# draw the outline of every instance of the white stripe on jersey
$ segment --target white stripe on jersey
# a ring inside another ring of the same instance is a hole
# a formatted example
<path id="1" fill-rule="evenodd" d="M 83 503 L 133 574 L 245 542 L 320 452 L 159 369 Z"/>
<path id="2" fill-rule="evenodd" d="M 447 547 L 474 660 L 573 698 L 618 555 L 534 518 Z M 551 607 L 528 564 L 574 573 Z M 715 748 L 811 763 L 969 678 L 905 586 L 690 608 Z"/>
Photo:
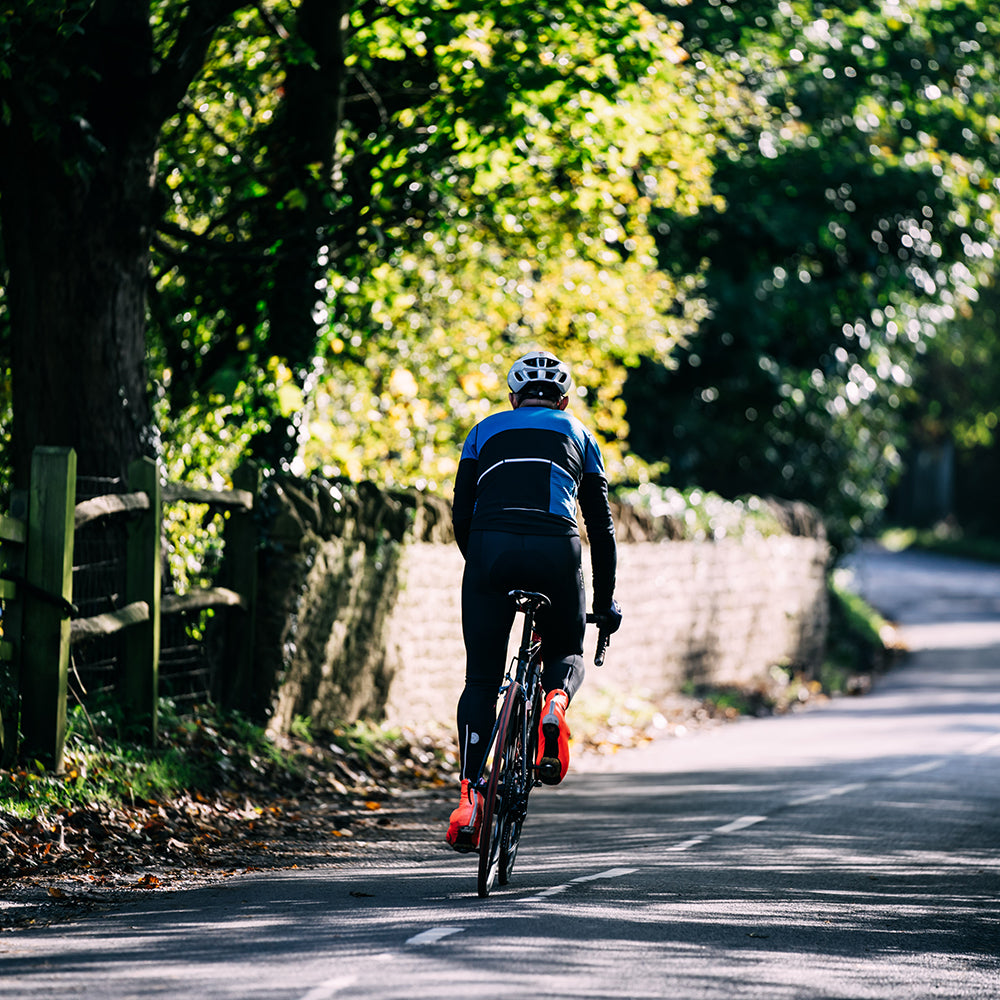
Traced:
<path id="1" fill-rule="evenodd" d="M 551 466 L 553 464 L 551 460 L 539 458 L 526 457 L 524 458 L 508 458 L 500 461 L 491 466 L 482 473 L 477 480 L 477 486 L 488 474 L 501 466 L 511 463 L 539 463 Z"/>

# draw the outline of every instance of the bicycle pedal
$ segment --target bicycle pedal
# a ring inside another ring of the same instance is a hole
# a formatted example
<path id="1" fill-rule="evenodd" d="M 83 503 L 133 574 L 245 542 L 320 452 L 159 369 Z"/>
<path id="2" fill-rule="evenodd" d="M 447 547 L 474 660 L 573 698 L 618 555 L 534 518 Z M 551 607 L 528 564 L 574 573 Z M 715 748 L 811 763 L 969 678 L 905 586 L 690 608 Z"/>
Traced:
<path id="1" fill-rule="evenodd" d="M 537 775 L 542 784 L 551 785 L 559 784 L 562 777 L 562 767 L 559 758 L 559 745 L 558 741 L 559 731 L 558 724 L 551 724 L 546 721 L 542 726 L 543 740 L 542 758 L 537 763 Z"/>
<path id="2" fill-rule="evenodd" d="M 561 780 L 561 764 L 558 758 L 549 758 L 545 757 L 539 762 L 536 769 L 538 778 L 543 784 L 550 785 L 560 784 Z"/>
<path id="3" fill-rule="evenodd" d="M 458 833 L 452 846 L 455 851 L 461 853 L 478 853 L 479 848 L 478 843 L 478 830 L 473 827 L 464 827 L 459 829 Z"/>

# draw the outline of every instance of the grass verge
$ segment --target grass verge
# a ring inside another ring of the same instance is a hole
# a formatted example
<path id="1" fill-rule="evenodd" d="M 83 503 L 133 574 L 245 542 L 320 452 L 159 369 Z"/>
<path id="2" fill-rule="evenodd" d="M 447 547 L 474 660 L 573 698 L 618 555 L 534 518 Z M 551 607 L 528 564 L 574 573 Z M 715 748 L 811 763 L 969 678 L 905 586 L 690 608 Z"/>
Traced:
<path id="1" fill-rule="evenodd" d="M 21 817 L 39 816 L 57 810 L 143 805 L 189 795 L 233 794 L 260 797 L 309 783 L 320 764 L 338 790 L 360 787 L 397 776 L 432 781 L 437 769 L 448 770 L 452 764 L 447 752 L 401 731 L 364 723 L 339 726 L 328 732 L 313 733 L 309 720 L 298 720 L 289 738 L 275 738 L 243 716 L 211 705 L 197 705 L 182 713 L 168 699 L 161 699 L 159 718 L 160 738 L 154 748 L 134 739 L 112 706 L 86 712 L 78 706 L 70 716 L 62 774 L 54 774 L 33 761 L 0 772 L 0 813 Z"/>
<path id="2" fill-rule="evenodd" d="M 943 522 L 931 528 L 923 529 L 900 527 L 891 528 L 881 535 L 879 540 L 889 551 L 902 551 L 910 548 L 982 562 L 1000 563 L 1000 538 L 967 535 L 963 530 L 947 522 Z"/>
<path id="3" fill-rule="evenodd" d="M 86 711 L 78 705 L 69 716 L 62 774 L 51 773 L 35 762 L 24 762 L 15 769 L 0 771 L 0 811 L 24 817 L 55 809 L 70 809 L 84 806 L 127 805 L 170 798 L 184 792 L 204 792 L 242 784 L 244 774 L 293 774 L 301 770 L 294 754 L 281 750 L 261 729 L 236 713 L 223 712 L 211 706 L 198 706 L 182 715 L 168 699 L 161 699 L 159 715 L 161 738 L 155 748 L 134 740 L 114 708 L 107 706 Z"/>

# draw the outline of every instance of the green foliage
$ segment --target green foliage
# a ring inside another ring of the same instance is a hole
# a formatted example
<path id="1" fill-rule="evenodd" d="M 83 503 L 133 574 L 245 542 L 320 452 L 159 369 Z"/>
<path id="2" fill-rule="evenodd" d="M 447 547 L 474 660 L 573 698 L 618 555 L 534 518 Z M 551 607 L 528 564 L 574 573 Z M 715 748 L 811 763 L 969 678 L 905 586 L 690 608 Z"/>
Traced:
<path id="1" fill-rule="evenodd" d="M 264 426 L 303 443 L 296 469 L 441 488 L 454 472 L 456 444 L 471 422 L 504 399 L 501 375 L 516 354 L 538 344 L 558 350 L 577 366 L 580 411 L 611 444 L 611 461 L 619 475 L 639 476 L 629 452 L 620 391 L 626 368 L 648 353 L 664 361 L 698 315 L 697 277 L 659 272 L 647 221 L 653 204 L 691 213 L 711 199 L 709 157 L 713 137 L 683 56 L 667 26 L 628 2 L 545 11 L 520 1 L 472 8 L 410 3 L 353 11 L 341 54 L 313 51 L 344 100 L 291 188 L 286 173 L 293 83 L 302 67 L 303 7 L 275 2 L 244 11 L 216 37 L 208 65 L 165 132 L 160 163 L 165 216 L 157 243 L 156 358 L 173 427 L 184 432 L 174 414 L 226 404 L 260 449 Z M 318 232 L 306 269 L 314 285 L 299 306 L 313 325 L 308 346 L 293 347 L 279 331 L 292 321 L 278 314 L 290 244 Z"/>
<path id="2" fill-rule="evenodd" d="M 326 0 L 270 0 L 242 7 L 159 0 L 122 11 L 132 33 L 129 57 L 152 85 L 127 112 L 169 108 L 168 119 L 141 121 L 145 135 L 159 133 L 148 357 L 156 395 L 157 443 L 171 479 L 220 487 L 247 453 L 305 472 L 448 490 L 464 431 L 505 399 L 503 375 L 512 358 L 534 346 L 555 350 L 575 367 L 574 409 L 602 438 L 613 479 L 634 484 L 657 480 L 728 496 L 772 494 L 809 500 L 825 512 L 837 545 L 876 522 L 900 467 L 905 434 L 933 441 L 950 435 L 969 454 L 995 445 L 997 383 L 994 272 L 1000 121 L 995 113 L 1000 12 L 987 0 L 923 0 L 900 7 L 858 3 L 834 10 L 809 0 L 585 5 L 413 0 L 346 5 L 347 23 Z M 115 90 L 90 58 L 101 28 L 91 0 L 34 0 L 0 17 L 0 131 L 30 92 L 32 135 L 59 153 L 59 170 L 84 184 L 104 154 L 85 107 L 119 118 L 98 96 Z M 220 521 L 193 562 L 181 554 L 198 532 L 197 511 L 168 515 L 176 574 L 182 585 L 211 563 Z M 11 251 L 0 241 L 0 493 L 4 487 L 10 385 L 6 269 Z M 203 65 L 187 64 L 196 38 L 209 43 Z"/>
<path id="3" fill-rule="evenodd" d="M 918 449 L 939 450 L 954 446 L 954 512 L 964 535 L 998 537 L 995 497 L 1000 486 L 1000 437 L 997 433 L 997 423 L 1000 418 L 1000 368 L 995 361 L 1000 354 L 1000 294 L 994 281 L 979 290 L 978 302 L 962 311 L 930 342 L 916 377 L 914 398 L 905 410 L 910 448 L 917 455 Z"/>
<path id="4" fill-rule="evenodd" d="M 850 573 L 845 570 L 835 570 L 828 579 L 828 589 L 830 621 L 827 631 L 827 643 L 822 663 L 812 672 L 806 675 L 785 664 L 773 664 L 767 676 L 747 686 L 715 686 L 687 682 L 682 693 L 700 700 L 713 715 L 731 718 L 742 715 L 762 715 L 785 712 L 824 697 L 864 694 L 870 689 L 873 674 L 885 670 L 899 650 L 894 629 L 884 618 L 851 588 Z"/>
<path id="5" fill-rule="evenodd" d="M 942 522 L 929 529 L 902 528 L 892 527 L 880 535 L 880 542 L 891 551 L 901 551 L 911 548 L 967 559 L 1000 564 L 1000 542 L 996 537 L 971 535 L 953 524 Z"/>
<path id="6" fill-rule="evenodd" d="M 833 693 L 815 678 L 808 677 L 784 665 L 774 664 L 767 675 L 748 685 L 713 685 L 688 682 L 683 685 L 682 693 L 699 701 L 710 717 L 731 720 L 743 716 L 763 716 L 786 713 L 814 699 Z"/>
<path id="7" fill-rule="evenodd" d="M 166 481 L 207 490 L 224 490 L 232 487 L 232 475 L 243 459 L 254 436 L 268 426 L 267 414 L 259 411 L 249 419 L 239 402 L 226 399 L 223 395 L 211 393 L 181 409 L 172 411 L 164 390 L 154 410 L 160 425 L 160 456 Z M 184 503 L 164 504 L 162 528 L 171 584 L 177 593 L 183 593 L 196 586 L 211 586 L 221 562 L 226 515 L 212 512 L 206 504 Z M 288 377 L 279 372 L 277 378 Z"/>
<path id="8" fill-rule="evenodd" d="M 310 717 L 304 717 L 296 715 L 293 719 L 289 729 L 290 735 L 298 739 L 308 742 L 313 741 L 312 726 L 312 721 Z"/>
<path id="9" fill-rule="evenodd" d="M 331 748 L 336 747 L 349 754 L 364 764 L 373 758 L 385 753 L 386 745 L 401 740 L 401 731 L 397 728 L 386 725 L 377 725 L 363 720 L 348 725 L 336 727 L 333 731 L 327 734 Z"/>
<path id="10" fill-rule="evenodd" d="M 987 3 L 916 3 L 894 12 L 858 3 L 837 15 L 813 2 L 750 3 L 670 7 L 685 29 L 684 41 L 706 66 L 722 64 L 740 73 L 762 109 L 757 117 L 731 122 L 715 158 L 715 191 L 727 201 L 724 212 L 711 207 L 689 221 L 666 212 L 656 217 L 663 261 L 709 260 L 705 289 L 712 311 L 671 372 L 644 366 L 627 390 L 633 445 L 648 459 L 669 461 L 673 484 L 698 484 L 728 495 L 750 492 L 807 499 L 826 513 L 835 542 L 842 543 L 877 520 L 899 468 L 905 426 L 903 413 L 929 345 L 976 302 L 979 287 L 989 279 L 994 249 L 999 124 L 982 95 L 996 92 L 996 9 Z"/>
<path id="11" fill-rule="evenodd" d="M 294 24 L 295 4 L 269 3 L 238 12 L 219 30 L 202 73 L 192 82 L 176 116 L 164 126 L 158 175 L 163 212 L 154 246 L 155 295 L 151 300 L 151 370 L 159 382 L 157 419 L 164 438 L 168 465 L 184 466 L 184 473 L 211 470 L 228 477 L 255 436 L 262 434 L 286 407 L 281 388 L 292 380 L 286 366 L 268 347 L 267 299 L 274 286 L 274 261 L 282 232 L 276 225 L 261 233 L 265 209 L 287 213 L 287 190 L 272 191 L 273 163 L 269 162 L 269 131 L 279 106 L 285 70 L 281 59 L 284 18 Z M 173 15 L 166 6 L 163 27 Z M 212 455 L 214 442 L 224 450 Z"/>
<path id="12" fill-rule="evenodd" d="M 892 630 L 887 621 L 850 588 L 849 580 L 843 571 L 836 571 L 832 576 L 829 587 L 832 604 L 832 613 L 836 622 L 843 625 L 849 634 L 870 648 L 882 648 L 890 641 Z"/>
<path id="13" fill-rule="evenodd" d="M 838 569 L 831 574 L 828 583 L 830 621 L 828 626 L 826 655 L 816 678 L 826 691 L 833 693 L 852 694 L 865 693 L 870 686 L 872 675 L 887 668 L 900 649 L 893 627 L 852 588 L 850 570 Z"/>
<path id="14" fill-rule="evenodd" d="M 669 518 L 678 528 L 683 539 L 696 541 L 769 537 L 786 533 L 786 529 L 771 507 L 759 498 L 752 496 L 731 501 L 697 488 L 684 491 L 643 482 L 638 488 L 619 489 L 615 493 L 617 498 L 639 512 L 645 512 L 655 518 Z"/>
<path id="15" fill-rule="evenodd" d="M 711 200 L 707 152 L 712 140 L 695 101 L 684 94 L 686 71 L 671 37 L 650 22 L 644 30 L 653 50 L 644 78 L 619 88 L 613 102 L 595 90 L 570 90 L 568 80 L 545 74 L 546 88 L 515 94 L 517 113 L 525 117 L 525 136 L 485 152 L 481 136 L 473 142 L 479 159 L 475 176 L 457 179 L 440 197 L 436 231 L 377 254 L 365 280 L 331 280 L 327 366 L 314 399 L 302 462 L 327 474 L 374 475 L 385 483 L 445 487 L 455 471 L 458 444 L 472 423 L 506 401 L 505 372 L 513 358 L 536 345 L 557 352 L 573 365 L 576 388 L 574 407 L 607 443 L 606 456 L 613 477 L 639 479 L 643 472 L 627 449 L 628 429 L 620 396 L 627 367 L 648 354 L 665 361 L 700 313 L 696 275 L 669 277 L 658 267 L 647 224 L 652 205 L 668 202 L 680 213 Z M 574 49 L 541 54 L 544 60 L 579 68 L 591 53 L 578 40 Z M 476 158 L 460 146 L 458 163 L 477 164 Z"/>

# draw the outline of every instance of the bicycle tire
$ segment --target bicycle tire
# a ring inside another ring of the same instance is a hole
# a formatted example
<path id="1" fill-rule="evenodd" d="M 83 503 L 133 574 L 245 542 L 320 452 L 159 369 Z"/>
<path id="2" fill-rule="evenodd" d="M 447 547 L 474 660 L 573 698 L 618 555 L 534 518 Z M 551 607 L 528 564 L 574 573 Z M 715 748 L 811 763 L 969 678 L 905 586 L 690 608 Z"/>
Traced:
<path id="1" fill-rule="evenodd" d="M 524 741 L 524 718 L 526 705 L 523 696 L 518 701 L 508 732 L 509 736 L 504 752 L 504 794 L 507 805 L 502 826 L 497 880 L 500 885 L 506 885 L 514 866 L 521 830 L 526 814 L 528 792 L 532 781 L 530 764 L 526 755 Z"/>
<path id="2" fill-rule="evenodd" d="M 480 898 L 488 896 L 499 873 L 501 848 L 503 843 L 506 814 L 511 801 L 509 787 L 512 777 L 509 771 L 506 753 L 510 739 L 512 720 L 517 720 L 517 706 L 524 701 L 520 687 L 515 681 L 507 689 L 500 713 L 494 742 L 490 775 L 484 795 L 484 809 L 479 848 L 479 860 L 477 885 Z"/>
<path id="3" fill-rule="evenodd" d="M 521 699 L 522 711 L 529 713 L 526 723 L 519 717 L 517 727 L 518 733 L 515 751 L 516 763 L 513 772 L 516 776 L 516 786 L 511 793 L 512 806 L 504 828 L 504 837 L 502 841 L 498 879 L 501 885 L 507 884 L 515 864 L 520 837 L 527 814 L 528 797 L 535 784 L 534 770 L 538 736 L 538 724 L 541 708 L 541 690 L 536 680 L 536 690 L 529 704 L 526 698 Z"/>

